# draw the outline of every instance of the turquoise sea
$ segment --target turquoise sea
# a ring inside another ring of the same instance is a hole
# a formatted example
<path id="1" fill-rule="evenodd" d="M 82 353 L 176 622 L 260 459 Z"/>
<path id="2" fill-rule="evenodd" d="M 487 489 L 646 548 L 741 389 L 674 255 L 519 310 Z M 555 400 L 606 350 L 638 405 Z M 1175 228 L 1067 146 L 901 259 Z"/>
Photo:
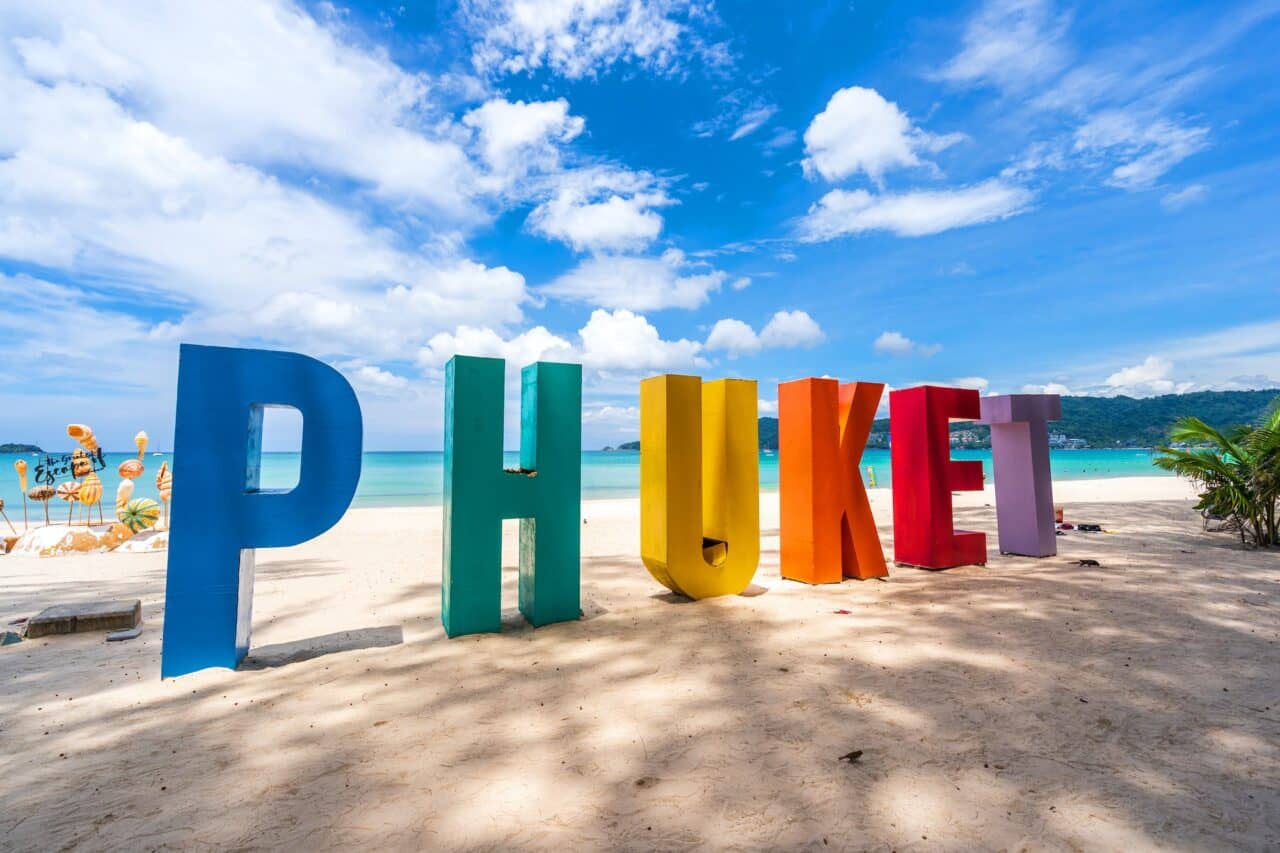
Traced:
<path id="1" fill-rule="evenodd" d="M 442 452 L 369 452 L 364 454 L 361 478 L 354 506 L 390 506 L 439 505 L 442 495 Z M 1140 449 L 1050 451 L 1055 480 L 1166 475 L 1152 465 L 1153 452 Z M 583 499 L 632 497 L 639 493 L 639 453 L 594 451 L 583 453 Z M 11 519 L 22 519 L 22 500 L 13 463 L 18 458 L 28 459 L 29 487 L 34 487 L 36 467 L 45 457 L 19 454 L 0 454 L 0 496 L 4 501 L 4 509 Z M 299 461 L 298 453 L 264 453 L 262 488 L 287 488 L 296 483 Z M 109 515 L 114 505 L 115 490 L 120 479 L 116 471 L 119 463 L 137 455 L 133 453 L 106 453 L 106 468 L 98 473 L 104 484 L 104 512 Z M 163 460 L 173 464 L 170 454 L 147 454 L 145 473 L 137 480 L 134 496 L 156 498 L 155 474 Z M 877 485 L 883 488 L 892 484 L 888 450 L 868 450 L 862 461 L 864 481 L 868 465 L 874 470 Z M 777 454 L 760 454 L 760 483 L 765 490 L 777 489 Z M 953 458 L 982 460 L 990 478 L 990 451 L 953 451 Z M 55 498 L 49 507 L 52 520 L 65 520 L 69 507 Z M 32 522 L 44 515 L 39 504 L 27 503 Z M 518 454 L 508 452 L 505 465 L 518 466 Z M 68 475 L 54 475 L 55 482 L 68 479 Z M 175 480 L 181 477 L 180 468 L 174 468 Z"/>

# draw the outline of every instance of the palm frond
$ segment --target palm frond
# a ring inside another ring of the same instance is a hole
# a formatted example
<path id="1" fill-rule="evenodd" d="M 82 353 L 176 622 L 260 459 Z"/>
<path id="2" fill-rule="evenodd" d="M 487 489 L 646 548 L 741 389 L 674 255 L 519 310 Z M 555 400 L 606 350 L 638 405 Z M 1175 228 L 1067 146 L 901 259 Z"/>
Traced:
<path id="1" fill-rule="evenodd" d="M 1235 439 L 1227 435 L 1198 418 L 1193 416 L 1183 418 L 1176 422 L 1170 432 L 1170 438 L 1172 442 L 1192 444 L 1211 444 L 1224 453 L 1229 454 L 1237 459 L 1243 459 L 1246 455 Z"/>

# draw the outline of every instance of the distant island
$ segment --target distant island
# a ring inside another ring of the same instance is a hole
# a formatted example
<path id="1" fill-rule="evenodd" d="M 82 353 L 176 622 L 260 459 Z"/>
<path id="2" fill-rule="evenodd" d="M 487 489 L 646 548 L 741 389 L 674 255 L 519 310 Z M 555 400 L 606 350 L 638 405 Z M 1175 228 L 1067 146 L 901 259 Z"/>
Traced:
<path id="1" fill-rule="evenodd" d="M 37 445 L 14 443 L 0 444 L 0 453 L 43 453 L 44 451 Z"/>
<path id="2" fill-rule="evenodd" d="M 1051 446 L 1060 449 L 1129 447 L 1150 448 L 1166 442 L 1172 423 L 1183 416 L 1195 415 L 1217 428 L 1256 422 L 1280 396 L 1280 388 L 1256 391 L 1211 391 L 1137 399 L 1125 396 L 1107 397 L 1062 396 L 1062 418 L 1050 425 Z M 986 448 L 990 446 L 989 429 L 982 425 L 961 421 L 951 424 L 952 445 L 961 448 Z M 762 450 L 778 450 L 778 423 L 775 417 L 761 417 L 758 421 L 759 445 Z M 889 447 L 889 420 L 885 418 L 874 422 L 867 447 L 883 449 Z M 640 443 L 634 440 L 606 450 L 639 450 Z"/>

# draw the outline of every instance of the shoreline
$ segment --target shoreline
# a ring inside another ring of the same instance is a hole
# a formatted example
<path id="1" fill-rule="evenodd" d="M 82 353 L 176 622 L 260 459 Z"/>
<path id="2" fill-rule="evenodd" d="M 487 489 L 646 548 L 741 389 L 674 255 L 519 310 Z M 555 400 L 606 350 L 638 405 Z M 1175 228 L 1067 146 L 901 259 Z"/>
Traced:
<path id="1" fill-rule="evenodd" d="M 363 454 L 361 476 L 352 505 L 357 508 L 440 505 L 443 494 L 443 454 L 435 451 L 371 451 Z M 1056 483 L 1084 480 L 1174 476 L 1154 469 L 1146 451 L 1104 450 L 1050 451 L 1050 463 Z M 639 493 L 639 453 L 588 451 L 582 455 L 582 496 L 583 500 L 637 497 Z M 299 454 L 287 452 L 264 453 L 262 488 L 287 490 L 297 483 Z M 11 467 L 17 456 L 0 454 L 0 496 L 11 519 L 21 520 L 24 501 Z M 146 470 L 137 481 L 133 497 L 159 499 L 153 476 L 162 462 L 168 463 L 180 491 L 181 469 L 169 454 L 152 455 L 145 458 Z M 871 467 L 880 487 L 892 486 L 892 469 L 887 452 L 866 451 L 858 469 L 866 482 Z M 762 453 L 759 458 L 759 479 L 762 491 L 776 491 L 779 472 L 779 455 Z M 117 464 L 137 455 L 106 453 L 108 467 L 100 473 L 105 498 L 111 500 L 119 483 Z M 989 482 L 992 477 L 990 451 L 954 451 L 954 459 L 982 460 Z M 28 519 L 40 520 L 44 512 L 38 503 L 27 500 Z M 55 520 L 60 507 L 64 519 L 68 508 L 58 499 L 49 506 Z M 503 463 L 509 467 L 518 464 L 518 455 L 508 452 Z M 37 485 L 36 470 L 31 471 L 29 486 Z"/>
<path id="2" fill-rule="evenodd" d="M 1112 477 L 1069 479 L 1054 479 L 1054 502 L 1086 500 L 1093 503 L 1123 502 L 1136 500 L 1155 501 L 1192 499 L 1196 497 L 1194 483 L 1173 475 L 1120 475 Z M 993 504 L 995 497 L 993 482 L 988 481 L 981 492 L 953 492 L 953 499 L 956 507 Z M 438 502 L 383 504 L 371 505 L 356 499 L 347 511 L 441 508 L 442 504 Z M 582 505 L 610 502 L 639 502 L 638 488 L 634 494 L 582 496 Z M 891 510 L 892 487 L 867 488 L 868 496 L 874 508 L 882 501 Z M 778 487 L 776 483 L 760 486 L 761 501 L 776 501 Z"/>
<path id="3" fill-rule="evenodd" d="M 1061 495 L 1079 495 L 1104 485 L 1132 481 L 1137 490 L 1122 486 L 1119 491 L 1127 496 L 1121 500 L 1170 500 L 1181 499 L 1189 494 L 1194 497 L 1194 484 L 1173 474 L 1132 474 L 1126 473 L 1113 476 L 1078 478 L 1054 478 L 1054 501 L 1062 500 Z M 382 503 L 377 501 L 377 495 L 354 499 L 348 510 L 437 508 L 443 505 L 435 496 L 427 496 L 424 501 L 396 503 Z M 989 478 L 982 492 L 953 492 L 957 507 L 981 494 L 986 502 L 994 502 L 994 484 Z M 639 492 L 637 488 L 624 494 L 583 494 L 582 502 L 639 500 Z M 879 486 L 874 488 L 868 487 L 867 494 L 874 502 L 876 494 L 883 494 L 887 501 L 892 493 L 892 486 Z M 778 483 L 762 483 L 759 488 L 761 497 L 778 494 Z M 1114 493 L 1116 489 L 1105 489 L 1104 494 Z M 1092 502 L 1108 502 L 1105 497 L 1100 501 L 1094 497 Z"/>
<path id="4" fill-rule="evenodd" d="M 1194 484 L 1182 478 L 1170 476 L 1125 476 L 1091 479 L 1054 481 L 1054 504 L 1085 502 L 1096 504 L 1161 501 L 1178 501 L 1193 500 L 1197 498 Z M 343 518 L 356 514 L 363 517 L 379 513 L 401 514 L 423 510 L 442 512 L 442 504 L 438 502 L 401 503 L 369 505 L 356 500 L 347 508 Z M 877 487 L 866 491 L 879 526 L 892 525 L 892 487 Z M 583 516 L 593 507 L 596 511 L 608 506 L 628 507 L 635 506 L 638 512 L 639 494 L 582 497 Z M 994 485 L 989 482 L 981 492 L 953 492 L 953 504 L 957 508 L 993 506 L 995 501 Z M 778 490 L 776 484 L 760 488 L 763 527 L 766 510 L 776 516 L 778 509 Z M 20 532 L 45 526 L 37 523 L 24 528 L 21 518 L 15 519 L 10 515 L 13 526 Z M 50 528 L 68 527 L 53 517 Z M 107 511 L 107 527 L 114 520 Z M 8 527 L 2 527 L 0 534 L 8 535 Z M 95 520 L 91 527 L 100 527 Z M 126 549 L 123 553 L 135 553 Z"/>

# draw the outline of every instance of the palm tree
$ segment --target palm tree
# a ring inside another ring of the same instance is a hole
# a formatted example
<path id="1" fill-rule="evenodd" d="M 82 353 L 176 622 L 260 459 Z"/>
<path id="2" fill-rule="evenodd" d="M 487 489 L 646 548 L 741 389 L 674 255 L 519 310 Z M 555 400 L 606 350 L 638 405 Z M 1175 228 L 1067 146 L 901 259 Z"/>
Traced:
<path id="1" fill-rule="evenodd" d="M 1183 418 L 1176 423 L 1170 433 L 1171 443 L 1193 445 L 1192 450 L 1158 447 L 1163 455 L 1154 461 L 1157 466 L 1193 480 L 1202 487 L 1198 507 L 1205 515 L 1228 520 L 1239 530 L 1242 543 L 1262 547 L 1280 544 L 1280 513 L 1277 506 L 1280 501 L 1280 397 L 1277 398 L 1256 426 L 1235 426 L 1223 432 L 1194 417 Z"/>

